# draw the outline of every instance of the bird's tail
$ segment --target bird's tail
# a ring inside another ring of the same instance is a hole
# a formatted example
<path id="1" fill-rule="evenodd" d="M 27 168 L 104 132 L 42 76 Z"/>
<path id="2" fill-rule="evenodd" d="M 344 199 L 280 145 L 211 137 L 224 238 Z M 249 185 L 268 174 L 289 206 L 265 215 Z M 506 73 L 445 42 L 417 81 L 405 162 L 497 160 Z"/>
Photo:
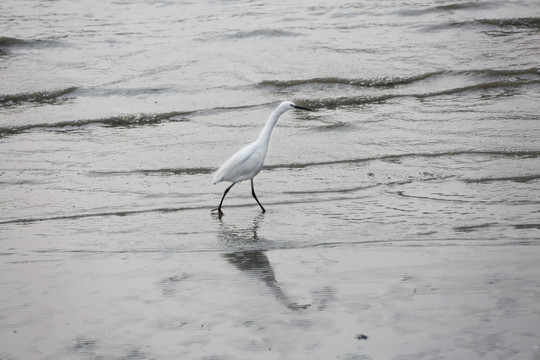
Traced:
<path id="1" fill-rule="evenodd" d="M 212 182 L 214 185 L 222 181 L 223 180 L 223 176 L 220 170 L 221 170 L 221 168 L 217 170 L 216 170 L 214 174 L 214 176 Z"/>

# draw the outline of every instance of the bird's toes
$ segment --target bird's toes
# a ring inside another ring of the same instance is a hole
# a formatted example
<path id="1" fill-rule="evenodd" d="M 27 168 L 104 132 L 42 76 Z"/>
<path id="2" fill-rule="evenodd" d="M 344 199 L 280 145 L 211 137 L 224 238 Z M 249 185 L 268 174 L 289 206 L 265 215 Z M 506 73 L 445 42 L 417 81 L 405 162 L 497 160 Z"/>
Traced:
<path id="1" fill-rule="evenodd" d="M 219 208 L 215 208 L 211 210 L 212 213 L 216 211 L 218 212 L 218 218 L 221 219 L 224 214 Z"/>

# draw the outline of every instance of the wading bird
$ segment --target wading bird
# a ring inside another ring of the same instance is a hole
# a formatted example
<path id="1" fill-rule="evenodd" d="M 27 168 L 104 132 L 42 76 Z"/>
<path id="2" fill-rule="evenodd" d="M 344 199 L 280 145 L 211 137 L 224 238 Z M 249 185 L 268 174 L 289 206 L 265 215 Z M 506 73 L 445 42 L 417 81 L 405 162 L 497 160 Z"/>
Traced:
<path id="1" fill-rule="evenodd" d="M 251 183 L 252 196 L 257 202 L 263 213 L 266 211 L 258 199 L 254 190 L 253 179 L 262 169 L 266 155 L 272 131 L 279 117 L 284 113 L 293 109 L 299 109 L 313 111 L 313 110 L 303 106 L 297 105 L 289 101 L 284 101 L 272 112 L 260 134 L 255 141 L 239 150 L 226 161 L 221 166 L 214 174 L 213 183 L 215 184 L 225 180 L 233 183 L 225 190 L 220 203 L 218 207 L 212 210 L 212 212 L 217 210 L 220 220 L 223 215 L 221 208 L 225 197 L 231 188 L 237 183 L 249 179 Z"/>

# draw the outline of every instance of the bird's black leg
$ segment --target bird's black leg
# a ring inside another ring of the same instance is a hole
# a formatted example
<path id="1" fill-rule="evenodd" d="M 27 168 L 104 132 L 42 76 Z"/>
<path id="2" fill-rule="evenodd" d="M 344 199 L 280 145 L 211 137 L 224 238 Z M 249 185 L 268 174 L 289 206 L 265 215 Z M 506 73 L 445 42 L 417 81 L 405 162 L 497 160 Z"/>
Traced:
<path id="1" fill-rule="evenodd" d="M 257 202 L 260 207 L 261 207 L 262 211 L 262 213 L 265 213 L 266 211 L 265 209 L 259 201 L 256 195 L 254 190 L 254 186 L 253 179 L 251 179 L 251 185 L 252 191 L 252 195 Z"/>
<path id="2" fill-rule="evenodd" d="M 236 183 L 233 183 L 225 190 L 220 203 L 218 207 L 219 208 L 212 209 L 212 211 L 218 210 L 218 216 L 220 220 L 223 215 L 223 213 L 221 210 L 222 205 L 225 197 L 229 191 L 235 184 Z"/>

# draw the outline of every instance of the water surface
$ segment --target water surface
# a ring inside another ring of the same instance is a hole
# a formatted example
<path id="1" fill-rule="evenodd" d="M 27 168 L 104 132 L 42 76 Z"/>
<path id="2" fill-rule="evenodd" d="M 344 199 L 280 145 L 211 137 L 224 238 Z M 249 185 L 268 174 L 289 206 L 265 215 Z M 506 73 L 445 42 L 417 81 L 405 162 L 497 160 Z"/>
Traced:
<path id="1" fill-rule="evenodd" d="M 0 7 L 0 285 L 0 359 L 58 358 L 149 359 L 205 358 L 414 359 L 453 358 L 540 359 L 539 231 L 540 227 L 540 22 L 536 1 L 348 2 L 315 1 L 308 4 L 215 1 L 189 2 L 146 1 L 96 2 L 3 1 Z M 212 172 L 239 147 L 255 139 L 272 109 L 285 99 L 314 108 L 315 112 L 287 112 L 274 130 L 264 170 L 256 178 L 257 195 L 268 211 L 263 215 L 250 195 L 249 182 L 236 185 L 226 198 L 222 220 L 211 214 L 227 184 L 211 185 Z"/>

